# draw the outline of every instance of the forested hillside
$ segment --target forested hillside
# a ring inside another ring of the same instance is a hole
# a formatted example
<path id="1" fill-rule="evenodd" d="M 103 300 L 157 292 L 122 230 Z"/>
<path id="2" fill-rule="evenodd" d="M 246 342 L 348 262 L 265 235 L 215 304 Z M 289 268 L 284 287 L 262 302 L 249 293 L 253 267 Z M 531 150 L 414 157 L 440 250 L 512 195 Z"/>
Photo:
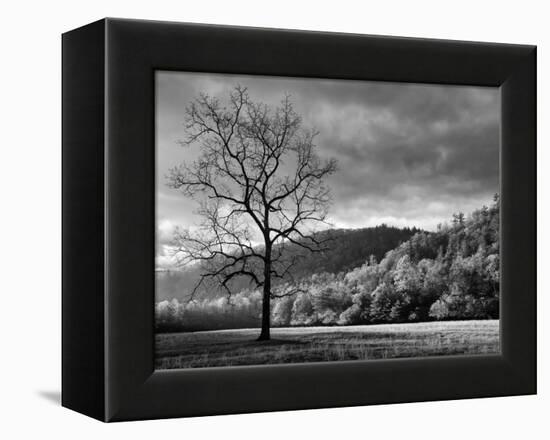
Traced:
<path id="1" fill-rule="evenodd" d="M 384 225 L 375 227 L 358 229 L 334 229 L 315 234 L 317 240 L 325 242 L 326 251 L 315 253 L 309 253 L 295 244 L 288 244 L 285 248 L 285 256 L 290 259 L 294 255 L 299 254 L 304 258 L 298 258 L 292 269 L 293 279 L 299 280 L 317 273 L 326 272 L 336 274 L 340 272 L 350 270 L 361 265 L 372 255 L 379 260 L 389 251 L 419 232 L 417 228 L 397 228 Z M 197 266 L 177 271 L 156 272 L 157 286 L 157 301 L 177 299 L 181 301 L 186 300 L 197 283 L 200 275 L 200 267 Z M 198 295 L 198 299 L 213 298 L 225 295 L 225 291 L 214 286 L 207 286 L 210 288 L 201 290 Z M 232 290 L 238 292 L 249 288 L 249 279 L 237 279 L 232 284 Z"/>
<path id="2" fill-rule="evenodd" d="M 272 325 L 277 326 L 339 325 L 381 323 L 414 322 L 432 320 L 490 319 L 499 317 L 499 199 L 497 194 L 491 207 L 483 207 L 467 217 L 461 213 L 455 214 L 449 224 L 443 225 L 434 232 L 392 228 L 384 226 L 357 231 L 341 231 L 331 250 L 323 255 L 303 261 L 298 272 L 302 275 L 295 285 L 286 285 L 288 289 L 300 288 L 300 293 L 275 300 L 272 306 Z M 157 331 L 200 330 L 224 328 L 254 327 L 259 325 L 261 296 L 257 291 L 243 290 L 230 298 L 229 304 L 226 297 L 206 298 L 188 303 L 177 299 L 160 301 L 156 306 Z M 392 244 L 392 248 L 382 251 L 384 247 Z"/>

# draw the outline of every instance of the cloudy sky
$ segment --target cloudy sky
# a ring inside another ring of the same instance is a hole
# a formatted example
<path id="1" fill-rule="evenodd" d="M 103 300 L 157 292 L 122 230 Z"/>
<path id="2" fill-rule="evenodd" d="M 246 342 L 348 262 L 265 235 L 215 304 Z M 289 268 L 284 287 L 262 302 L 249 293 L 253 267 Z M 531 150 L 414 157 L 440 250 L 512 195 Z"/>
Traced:
<path id="1" fill-rule="evenodd" d="M 157 219 L 159 266 L 165 263 L 163 244 L 169 241 L 174 224 L 188 227 L 199 222 L 194 213 L 197 204 L 166 186 L 165 176 L 168 169 L 198 156 L 199 147 L 183 148 L 176 142 L 185 138 L 184 118 L 186 105 L 201 92 L 222 98 L 237 84 L 247 87 L 251 98 L 274 106 L 278 104 L 285 93 L 290 93 L 295 109 L 303 118 L 303 127 L 315 127 L 320 133 L 316 140 L 320 157 L 338 159 L 338 171 L 328 179 L 333 197 L 329 221 L 337 228 L 357 228 L 382 224 L 415 226 L 429 230 L 446 221 L 457 211 L 468 213 L 490 202 L 494 193 L 499 192 L 500 95 L 498 88 L 334 80 L 169 72 L 156 72 Z"/>

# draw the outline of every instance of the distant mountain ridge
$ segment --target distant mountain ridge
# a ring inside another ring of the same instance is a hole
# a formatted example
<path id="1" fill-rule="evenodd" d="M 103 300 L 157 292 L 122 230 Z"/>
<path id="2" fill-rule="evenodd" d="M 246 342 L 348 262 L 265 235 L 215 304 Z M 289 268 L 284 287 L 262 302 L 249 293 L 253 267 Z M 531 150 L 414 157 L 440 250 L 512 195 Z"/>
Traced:
<path id="1" fill-rule="evenodd" d="M 350 270 L 360 266 L 373 255 L 378 261 L 382 259 L 386 253 L 409 239 L 422 230 L 415 228 L 400 228 L 384 225 L 379 226 L 357 229 L 332 229 L 320 232 L 313 235 L 317 240 L 323 240 L 330 237 L 327 251 L 316 253 L 305 253 L 294 266 L 293 271 L 295 279 L 311 276 L 316 273 L 337 273 Z M 171 299 L 185 300 L 188 296 L 200 278 L 200 266 L 180 270 L 156 272 L 156 302 Z M 224 295 L 221 290 L 215 289 L 207 292 L 201 292 L 200 297 L 209 298 Z M 246 289 L 250 286 L 244 278 L 233 286 L 233 290 L 237 291 Z M 286 252 L 290 254 L 303 252 L 299 245 L 287 245 Z"/>

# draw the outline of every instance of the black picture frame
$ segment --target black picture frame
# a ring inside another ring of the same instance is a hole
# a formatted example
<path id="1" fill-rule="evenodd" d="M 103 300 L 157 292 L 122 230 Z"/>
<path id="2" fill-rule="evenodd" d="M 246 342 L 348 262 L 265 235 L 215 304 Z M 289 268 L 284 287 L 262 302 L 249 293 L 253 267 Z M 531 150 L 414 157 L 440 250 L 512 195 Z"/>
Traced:
<path id="1" fill-rule="evenodd" d="M 536 46 L 449 41 L 115 19 L 104 19 L 63 35 L 63 282 L 62 405 L 103 421 L 111 421 L 331 407 L 528 394 L 536 394 Z M 500 86 L 502 107 L 501 186 L 501 354 L 299 364 L 154 371 L 154 280 L 155 170 L 154 73 L 156 69 L 180 71 L 491 86 Z"/>

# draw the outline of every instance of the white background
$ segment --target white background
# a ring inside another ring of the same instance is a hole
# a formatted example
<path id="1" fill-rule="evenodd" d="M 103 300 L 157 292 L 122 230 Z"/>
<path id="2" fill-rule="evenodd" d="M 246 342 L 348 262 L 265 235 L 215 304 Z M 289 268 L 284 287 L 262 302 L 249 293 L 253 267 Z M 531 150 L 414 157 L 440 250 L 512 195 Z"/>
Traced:
<path id="1" fill-rule="evenodd" d="M 548 17 L 543 1 L 374 1 L 307 2 L 279 0 L 268 2 L 236 0 L 180 2 L 159 0 L 145 2 L 108 0 L 70 1 L 48 1 L 3 2 L 1 32 L 1 129 L 0 190 L 2 210 L 0 214 L 0 291 L 2 295 L 0 322 L 0 438 L 6 438 L 171 438 L 275 439 L 308 438 L 426 438 L 430 439 L 499 438 L 544 438 L 550 433 L 548 414 L 549 379 L 548 320 L 543 321 L 542 314 L 550 302 L 544 297 L 549 285 L 547 249 L 550 245 L 545 221 L 550 213 L 546 204 L 549 188 L 549 120 L 548 95 L 550 75 Z M 539 395 L 535 396 L 411 404 L 123 423 L 106 425 L 62 408 L 58 404 L 60 386 L 61 208 L 61 138 L 61 33 L 106 16 L 376 34 L 538 44 L 539 198 Z"/>

